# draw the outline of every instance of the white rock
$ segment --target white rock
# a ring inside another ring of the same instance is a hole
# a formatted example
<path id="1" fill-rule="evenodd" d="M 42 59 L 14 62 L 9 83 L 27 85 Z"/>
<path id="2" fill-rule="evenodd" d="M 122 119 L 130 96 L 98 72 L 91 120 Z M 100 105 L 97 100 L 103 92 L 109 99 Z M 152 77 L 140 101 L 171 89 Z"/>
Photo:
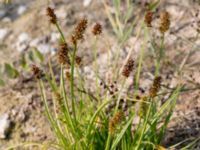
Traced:
<path id="1" fill-rule="evenodd" d="M 20 15 L 22 15 L 27 9 L 27 7 L 23 5 L 19 6 L 19 7 L 17 11 L 17 14 Z"/>
<path id="2" fill-rule="evenodd" d="M 28 34 L 24 32 L 22 33 L 18 36 L 18 42 L 21 43 L 30 41 L 30 38 Z"/>
<path id="3" fill-rule="evenodd" d="M 22 52 L 26 50 L 28 47 L 28 45 L 26 44 L 17 44 L 16 48 L 18 52 Z"/>
<path id="4" fill-rule="evenodd" d="M 11 18 L 7 17 L 4 17 L 2 20 L 2 22 L 6 23 L 10 23 L 11 22 Z"/>
<path id="5" fill-rule="evenodd" d="M 9 119 L 9 115 L 7 114 L 5 114 L 1 116 L 0 119 L 0 139 L 5 139 L 10 128 L 11 122 Z"/>
<path id="6" fill-rule="evenodd" d="M 62 19 L 66 19 L 67 15 L 67 12 L 65 8 L 61 8 L 57 10 L 55 10 L 55 14 L 56 14 L 58 18 Z"/>
<path id="7" fill-rule="evenodd" d="M 17 51 L 21 52 L 27 49 L 29 43 L 31 39 L 30 38 L 28 34 L 24 32 L 22 33 L 18 36 L 18 41 L 16 43 L 16 47 Z"/>
<path id="8" fill-rule="evenodd" d="M 60 34 L 56 32 L 54 32 L 51 34 L 50 41 L 53 43 L 57 42 L 60 37 Z"/>
<path id="9" fill-rule="evenodd" d="M 53 47 L 49 46 L 51 45 L 45 44 L 39 44 L 37 47 L 37 48 L 41 53 L 46 54 L 46 53 L 54 51 Z"/>
<path id="10" fill-rule="evenodd" d="M 38 38 L 35 39 L 31 40 L 33 41 L 30 41 L 29 45 L 32 47 L 37 47 L 37 45 L 42 41 Z"/>
<path id="11" fill-rule="evenodd" d="M 3 41 L 8 34 L 9 32 L 7 28 L 3 28 L 1 29 L 0 30 L 0 41 Z"/>
<path id="12" fill-rule="evenodd" d="M 83 3 L 84 8 L 85 7 L 89 6 L 89 4 L 90 4 L 92 0 L 84 0 Z"/>

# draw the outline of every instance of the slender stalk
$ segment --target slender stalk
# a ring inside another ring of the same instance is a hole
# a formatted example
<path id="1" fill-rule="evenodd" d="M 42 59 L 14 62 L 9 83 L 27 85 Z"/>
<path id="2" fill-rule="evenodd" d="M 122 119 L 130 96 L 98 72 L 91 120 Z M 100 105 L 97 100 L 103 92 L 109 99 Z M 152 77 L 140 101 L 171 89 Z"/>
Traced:
<path id="1" fill-rule="evenodd" d="M 154 102 L 151 101 L 147 114 L 147 117 L 146 115 L 144 126 L 142 131 L 140 135 L 139 141 L 135 150 L 139 150 L 140 144 L 144 135 L 144 133 L 146 129 L 147 123 L 150 115 L 152 104 Z"/>
<path id="2" fill-rule="evenodd" d="M 76 123 L 76 117 L 75 106 L 75 102 L 74 87 L 74 74 L 75 60 L 76 53 L 77 47 L 76 43 L 74 46 L 73 55 L 72 53 L 71 68 L 71 73 L 70 86 L 71 98 L 72 106 L 72 110 L 75 121 Z"/>
<path id="3" fill-rule="evenodd" d="M 58 23 L 56 23 L 56 26 L 61 36 L 62 43 L 63 41 L 65 43 L 66 42 L 65 39 L 64 35 Z"/>
<path id="4" fill-rule="evenodd" d="M 109 133 L 106 144 L 106 146 L 105 150 L 109 150 L 110 148 L 111 141 L 111 137 L 112 137 L 110 133 Z"/>
<path id="5" fill-rule="evenodd" d="M 155 76 L 158 76 L 160 72 L 161 59 L 162 60 L 164 56 L 164 33 L 161 38 L 161 42 L 159 51 L 159 55 L 157 59 L 156 64 Z"/>
<path id="6" fill-rule="evenodd" d="M 97 46 L 96 48 L 97 44 L 97 37 L 95 37 L 94 45 L 93 46 L 93 50 L 94 64 L 95 78 L 96 86 L 97 90 L 96 95 L 97 93 L 98 103 L 99 105 L 100 103 L 100 95 L 99 97 L 100 92 L 100 88 L 98 82 L 98 70 L 97 55 Z"/>
<path id="7" fill-rule="evenodd" d="M 54 120 L 52 115 L 51 114 L 49 109 L 48 106 L 45 93 L 44 92 L 44 87 L 43 83 L 40 79 L 38 80 L 39 86 L 39 87 L 42 99 L 44 103 L 45 109 L 46 114 L 52 126 L 55 131 L 56 135 L 57 135 L 59 140 L 61 140 L 61 143 L 64 145 L 62 146 L 66 146 L 67 144 L 67 140 L 66 142 L 65 138 L 59 128 L 55 122 L 55 120 Z"/>

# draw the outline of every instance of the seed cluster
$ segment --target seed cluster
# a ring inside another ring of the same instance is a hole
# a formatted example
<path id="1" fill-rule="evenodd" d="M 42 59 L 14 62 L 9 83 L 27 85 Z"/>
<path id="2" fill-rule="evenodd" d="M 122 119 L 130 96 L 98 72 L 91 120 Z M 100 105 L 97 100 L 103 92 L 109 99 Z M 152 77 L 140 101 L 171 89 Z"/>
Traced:
<path id="1" fill-rule="evenodd" d="M 144 20 L 147 26 L 148 27 L 152 27 L 153 13 L 154 12 L 148 11 L 145 16 L 145 20 Z"/>
<path id="2" fill-rule="evenodd" d="M 80 20 L 80 21 L 75 28 L 74 33 L 71 37 L 71 40 L 74 45 L 77 44 L 77 43 L 78 40 L 82 40 L 83 39 L 83 35 L 87 27 L 87 23 L 88 23 L 87 19 L 84 19 Z"/>
<path id="3" fill-rule="evenodd" d="M 150 104 L 145 103 L 149 100 L 148 99 L 146 96 L 144 96 L 140 99 L 143 101 L 140 102 L 139 115 L 140 117 L 144 117 L 147 113 L 149 105 Z"/>
<path id="4" fill-rule="evenodd" d="M 92 33 L 96 36 L 101 34 L 102 32 L 102 28 L 101 24 L 97 23 L 96 23 L 93 28 L 92 31 Z"/>
<path id="5" fill-rule="evenodd" d="M 122 112 L 118 112 L 110 119 L 109 124 L 109 131 L 112 135 L 113 134 L 116 128 L 117 124 L 119 124 L 121 121 L 123 117 L 123 113 Z"/>
<path id="6" fill-rule="evenodd" d="M 170 23 L 170 15 L 167 11 L 163 11 L 162 13 L 161 11 L 160 18 L 160 25 L 159 29 L 161 33 L 165 33 L 168 29 L 169 31 Z"/>
<path id="7" fill-rule="evenodd" d="M 133 71 L 134 65 L 134 60 L 130 58 L 127 62 L 123 69 L 122 74 L 123 76 L 128 77 L 129 77 L 131 72 Z"/>
<path id="8" fill-rule="evenodd" d="M 159 76 L 155 78 L 153 82 L 153 84 L 149 91 L 149 96 L 152 98 L 154 98 L 157 94 L 160 89 L 161 85 L 162 78 Z"/>
<path id="9" fill-rule="evenodd" d="M 69 49 L 67 44 L 66 43 L 62 43 L 61 45 L 60 43 L 60 47 L 57 53 L 58 61 L 60 64 L 65 64 L 63 65 L 70 64 L 70 60 L 68 55 Z"/>
<path id="10" fill-rule="evenodd" d="M 67 70 L 65 74 L 67 80 L 70 81 L 71 79 L 71 75 L 69 71 Z"/>
<path id="11" fill-rule="evenodd" d="M 46 10 L 48 17 L 49 15 L 49 20 L 52 24 L 56 24 L 57 20 L 57 18 L 55 14 L 54 9 L 50 8 L 49 6 Z"/>
<path id="12" fill-rule="evenodd" d="M 40 79 L 42 76 L 42 70 L 40 70 L 40 68 L 35 65 L 30 66 L 33 68 L 31 68 L 32 70 L 33 75 L 36 79 Z"/>
<path id="13" fill-rule="evenodd" d="M 59 94 L 61 93 L 55 92 L 54 91 L 53 96 L 54 98 L 58 104 L 58 105 L 56 110 L 58 114 L 59 112 L 62 106 L 63 107 L 64 106 L 62 100 L 62 96 Z"/>
<path id="14" fill-rule="evenodd" d="M 75 59 L 75 61 L 77 65 L 81 65 L 82 59 L 80 56 L 76 56 Z"/>

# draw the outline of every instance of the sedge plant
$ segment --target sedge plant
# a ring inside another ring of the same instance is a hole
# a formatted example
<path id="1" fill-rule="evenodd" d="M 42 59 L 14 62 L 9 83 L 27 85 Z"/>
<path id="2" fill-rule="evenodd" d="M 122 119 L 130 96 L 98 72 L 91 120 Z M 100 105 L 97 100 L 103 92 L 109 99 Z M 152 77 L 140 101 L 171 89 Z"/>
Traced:
<path id="1" fill-rule="evenodd" d="M 155 61 L 156 70 L 154 79 L 147 93 L 139 96 L 138 93 L 133 93 L 133 97 L 129 98 L 121 93 L 125 87 L 127 79 L 132 76 L 135 65 L 135 61 L 130 57 L 123 67 L 120 78 L 121 88 L 113 94 L 111 89 L 113 88 L 104 83 L 105 89 L 109 91 L 111 96 L 105 96 L 103 95 L 96 97 L 99 93 L 99 89 L 97 89 L 98 94 L 88 92 L 84 86 L 84 81 L 80 82 L 80 86 L 76 81 L 75 70 L 79 70 L 79 62 L 77 58 L 77 50 L 78 52 L 80 42 L 83 38 L 86 31 L 88 22 L 87 19 L 82 19 L 75 28 L 70 40 L 72 45 L 70 49 L 53 9 L 48 6 L 47 11 L 51 23 L 57 28 L 62 40 L 57 54 L 58 61 L 60 68 L 60 79 L 58 83 L 55 78 L 55 74 L 50 61 L 49 64 L 49 72 L 45 72 L 36 65 L 32 65 L 32 71 L 37 81 L 41 96 L 41 98 L 45 108 L 45 112 L 54 133 L 55 141 L 43 144 L 31 144 L 41 149 L 74 150 L 149 150 L 158 149 L 156 150 L 166 149 L 161 144 L 165 134 L 165 131 L 172 115 L 178 98 L 184 87 L 184 86 L 180 81 L 172 91 L 167 92 L 168 96 L 166 96 L 166 90 L 161 87 L 162 79 L 160 72 L 162 58 L 164 57 L 164 39 L 165 33 L 168 29 L 170 24 L 169 16 L 166 11 L 162 14 L 160 28 L 163 36 L 158 56 Z M 52 99 L 54 106 L 52 109 L 48 104 L 44 82 L 47 82 L 51 89 Z M 143 59 L 143 55 L 139 60 L 139 64 L 136 68 L 136 75 L 137 81 L 136 88 L 140 87 L 139 82 Z M 100 24 L 96 24 L 92 31 L 95 37 L 96 36 L 100 35 L 102 28 Z M 152 19 L 147 17 L 144 22 L 147 28 L 149 27 Z M 127 103 L 132 103 L 128 107 L 122 108 L 122 102 L 126 99 Z M 79 76 L 79 80 L 82 80 L 81 76 L 81 72 L 77 71 Z M 165 97 L 165 102 L 161 104 L 160 100 Z M 135 118 L 139 118 L 139 121 L 135 123 Z M 139 105 L 138 111 L 134 108 Z M 96 58 L 96 51 L 93 56 Z M 105 110 L 109 107 L 108 111 Z"/>

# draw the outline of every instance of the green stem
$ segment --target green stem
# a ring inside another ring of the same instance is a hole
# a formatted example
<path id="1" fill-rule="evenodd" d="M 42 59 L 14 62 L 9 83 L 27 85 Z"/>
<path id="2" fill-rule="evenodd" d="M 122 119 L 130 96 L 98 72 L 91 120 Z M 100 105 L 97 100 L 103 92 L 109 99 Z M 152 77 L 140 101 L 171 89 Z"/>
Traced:
<path id="1" fill-rule="evenodd" d="M 94 64 L 95 79 L 97 91 L 96 94 L 97 92 L 98 104 L 100 104 L 100 95 L 99 97 L 100 92 L 100 88 L 98 82 L 98 70 L 97 55 L 97 46 L 96 48 L 97 42 L 97 37 L 95 37 L 94 45 L 93 46 L 93 50 Z"/>
<path id="2" fill-rule="evenodd" d="M 65 43 L 66 42 L 65 39 L 64 35 L 58 23 L 56 21 L 56 24 L 55 24 L 61 36 L 62 43 L 63 41 Z"/>
<path id="3" fill-rule="evenodd" d="M 163 34 L 161 39 L 161 43 L 159 51 L 159 55 L 156 62 L 156 67 L 155 76 L 158 76 L 160 74 L 160 70 L 161 60 L 163 59 L 164 55 L 164 34 Z"/>
<path id="4" fill-rule="evenodd" d="M 40 93 L 41 93 L 41 97 L 45 107 L 45 111 L 48 118 L 52 126 L 55 131 L 56 134 L 61 141 L 60 141 L 63 145 L 64 146 L 68 145 L 67 144 L 67 141 L 66 141 L 64 136 L 58 126 L 53 118 L 53 117 L 50 112 L 47 102 L 46 95 L 44 91 L 44 86 L 42 80 L 39 79 L 38 81 L 39 85 Z"/>
<path id="5" fill-rule="evenodd" d="M 140 144 L 144 135 L 145 130 L 146 130 L 147 123 L 150 115 L 152 104 L 152 102 L 151 102 L 149 107 L 145 121 L 143 129 L 140 135 L 139 141 L 135 150 L 139 150 Z"/>
<path id="6" fill-rule="evenodd" d="M 109 132 L 108 138 L 106 143 L 106 147 L 105 150 L 109 150 L 110 149 L 111 137 L 110 133 Z"/>
<path id="7" fill-rule="evenodd" d="M 75 60 L 76 53 L 77 47 L 76 43 L 74 46 L 73 55 L 72 53 L 71 68 L 71 73 L 70 86 L 71 98 L 72 106 L 72 110 L 75 121 L 76 123 L 76 117 L 75 106 L 75 102 L 74 87 L 74 74 Z"/>

